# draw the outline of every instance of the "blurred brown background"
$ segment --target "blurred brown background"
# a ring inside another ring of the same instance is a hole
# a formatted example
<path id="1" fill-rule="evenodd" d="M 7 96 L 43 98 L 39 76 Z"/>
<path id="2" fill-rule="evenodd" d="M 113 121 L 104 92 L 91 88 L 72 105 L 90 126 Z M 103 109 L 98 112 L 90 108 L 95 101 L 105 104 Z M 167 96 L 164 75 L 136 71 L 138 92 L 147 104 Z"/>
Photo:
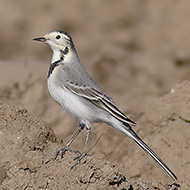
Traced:
<path id="1" fill-rule="evenodd" d="M 189 155 L 189 140 L 188 142 L 189 123 L 180 123 L 177 128 L 168 128 L 169 124 L 162 120 L 166 111 L 172 115 L 174 108 L 169 106 L 177 101 L 171 98 L 171 104 L 163 103 L 160 97 L 169 93 L 177 82 L 190 79 L 190 1 L 186 0 L 160 1 L 124 0 L 120 1 L 108 0 L 101 1 L 75 0 L 66 1 L 60 0 L 38 0 L 28 1 L 0 0 L 0 100 L 11 105 L 23 107 L 47 121 L 59 137 L 66 143 L 78 126 L 77 121 L 71 117 L 62 113 L 61 109 L 53 100 L 48 93 L 46 85 L 46 79 L 52 53 L 48 47 L 32 41 L 33 37 L 39 37 L 50 31 L 57 30 L 66 30 L 72 37 L 81 61 L 94 80 L 113 98 L 120 109 L 139 124 L 134 129 L 161 157 L 182 180 L 190 180 Z M 105 158 L 117 165 L 120 170 L 132 178 L 142 177 L 149 179 L 154 179 L 156 175 L 159 180 L 165 180 L 165 176 L 151 160 L 129 139 L 119 132 L 105 125 L 95 123 L 92 133 L 89 148 L 95 144 L 98 138 L 102 135 L 96 146 L 91 150 L 91 154 Z M 82 150 L 85 131 L 73 144 L 74 149 Z M 175 108 L 184 109 L 178 101 Z M 180 144 L 184 140 L 186 145 Z M 183 85 L 178 89 L 187 87 Z M 184 130 L 184 125 L 188 126 Z"/>

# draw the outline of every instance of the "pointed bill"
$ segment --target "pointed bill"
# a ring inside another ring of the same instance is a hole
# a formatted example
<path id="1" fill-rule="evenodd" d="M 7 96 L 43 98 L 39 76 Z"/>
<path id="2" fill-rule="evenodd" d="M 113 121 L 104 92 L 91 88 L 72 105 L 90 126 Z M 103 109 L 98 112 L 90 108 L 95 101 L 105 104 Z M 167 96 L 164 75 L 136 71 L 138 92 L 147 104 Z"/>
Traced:
<path id="1" fill-rule="evenodd" d="M 32 39 L 36 41 L 45 42 L 46 40 L 46 38 L 44 37 L 41 37 L 37 38 Z"/>

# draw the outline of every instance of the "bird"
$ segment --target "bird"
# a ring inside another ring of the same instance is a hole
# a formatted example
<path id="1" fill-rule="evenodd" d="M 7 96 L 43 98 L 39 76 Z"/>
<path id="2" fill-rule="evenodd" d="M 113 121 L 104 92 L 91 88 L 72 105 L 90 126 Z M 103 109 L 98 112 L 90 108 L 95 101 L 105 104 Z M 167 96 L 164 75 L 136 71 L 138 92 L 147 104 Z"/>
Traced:
<path id="1" fill-rule="evenodd" d="M 136 123 L 128 117 L 117 107 L 112 98 L 105 93 L 90 76 L 82 64 L 77 53 L 75 46 L 71 37 L 66 31 L 56 30 L 48 33 L 41 37 L 35 38 L 33 40 L 46 43 L 51 49 L 53 53 L 47 79 L 47 84 L 50 94 L 57 103 L 61 106 L 62 110 L 77 118 L 79 122 L 79 128 L 64 147 L 56 151 L 53 160 L 56 160 L 59 155 L 60 155 L 62 159 L 66 151 L 71 150 L 69 147 L 84 128 L 86 129 L 86 136 L 83 151 L 75 159 L 76 161 L 73 167 L 77 165 L 87 154 L 87 146 L 92 126 L 91 123 L 104 123 L 111 126 L 124 134 L 136 142 L 161 168 L 171 179 L 176 180 L 177 177 L 152 149 L 140 138 L 132 128 Z"/>

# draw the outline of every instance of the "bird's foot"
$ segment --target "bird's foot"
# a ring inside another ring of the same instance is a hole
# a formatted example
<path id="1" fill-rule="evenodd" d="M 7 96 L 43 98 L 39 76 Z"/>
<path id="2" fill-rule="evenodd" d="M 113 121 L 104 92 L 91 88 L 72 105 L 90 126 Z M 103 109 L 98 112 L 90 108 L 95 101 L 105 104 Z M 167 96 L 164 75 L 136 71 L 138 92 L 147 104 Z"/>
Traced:
<path id="1" fill-rule="evenodd" d="M 71 168 L 72 169 L 78 164 L 79 164 L 82 159 L 87 156 L 89 156 L 89 154 L 85 151 L 83 151 L 83 152 L 78 155 L 80 156 L 78 156 L 73 159 L 76 160 L 74 164 Z"/>
<path id="2" fill-rule="evenodd" d="M 67 150 L 68 151 L 77 153 L 81 153 L 78 151 L 74 151 L 67 146 L 66 146 L 62 148 L 58 150 L 57 150 L 53 158 L 53 160 L 56 160 L 59 154 L 60 155 L 62 159 L 63 157 L 63 156 Z"/>

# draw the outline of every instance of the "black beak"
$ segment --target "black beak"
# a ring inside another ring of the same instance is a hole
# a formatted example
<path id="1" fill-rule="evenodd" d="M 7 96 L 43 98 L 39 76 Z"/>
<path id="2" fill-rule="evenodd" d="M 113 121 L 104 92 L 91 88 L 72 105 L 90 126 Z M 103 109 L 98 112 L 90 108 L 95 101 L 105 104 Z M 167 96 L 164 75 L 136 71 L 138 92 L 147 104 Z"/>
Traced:
<path id="1" fill-rule="evenodd" d="M 46 40 L 46 38 L 44 37 L 41 37 L 37 38 L 32 39 L 36 41 L 45 42 Z"/>

